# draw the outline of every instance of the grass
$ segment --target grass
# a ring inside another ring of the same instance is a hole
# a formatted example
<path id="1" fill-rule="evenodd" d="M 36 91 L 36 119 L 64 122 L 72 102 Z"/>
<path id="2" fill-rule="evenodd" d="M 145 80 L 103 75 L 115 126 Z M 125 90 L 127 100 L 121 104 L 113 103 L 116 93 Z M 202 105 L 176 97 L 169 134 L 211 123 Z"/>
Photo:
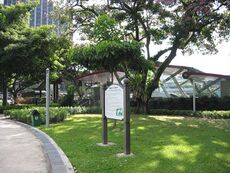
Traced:
<path id="1" fill-rule="evenodd" d="M 79 114 L 71 117 L 61 123 L 52 125 L 49 129 L 42 128 L 42 130 L 49 134 L 63 150 L 72 163 L 76 168 L 78 173 L 167 173 L 229 173 L 230 169 L 230 120 L 214 120 L 178 117 L 156 116 L 132 116 L 131 123 L 131 149 L 135 156 L 128 158 L 117 158 L 115 154 L 123 152 L 123 122 L 119 121 L 116 128 L 112 130 L 112 120 L 109 121 L 109 141 L 117 144 L 115 146 L 107 147 L 100 147 L 95 144 L 101 142 L 101 119 L 100 115 L 89 115 Z"/>

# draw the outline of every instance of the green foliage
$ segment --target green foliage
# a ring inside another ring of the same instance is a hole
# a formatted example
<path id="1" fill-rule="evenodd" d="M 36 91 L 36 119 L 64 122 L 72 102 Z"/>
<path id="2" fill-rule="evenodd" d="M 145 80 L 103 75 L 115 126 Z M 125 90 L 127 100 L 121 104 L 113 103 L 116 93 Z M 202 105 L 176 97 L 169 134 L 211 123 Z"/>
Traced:
<path id="1" fill-rule="evenodd" d="M 222 111 L 218 110 L 208 111 L 195 111 L 195 112 L 191 110 L 177 110 L 159 109 L 151 109 L 150 112 L 150 114 L 159 115 L 168 115 L 177 116 L 194 117 L 204 118 L 217 119 L 230 119 L 230 111 Z"/>
<path id="2" fill-rule="evenodd" d="M 5 5 L 0 4 L 0 31 L 5 31 L 6 29 L 18 26 L 25 25 L 28 18 L 28 12 L 34 8 L 35 7 L 35 3 L 29 3 L 25 4 L 21 3 L 20 4 L 8 6 L 3 6 Z"/>
<path id="3" fill-rule="evenodd" d="M 130 42 L 122 41 L 102 41 L 96 45 L 91 45 L 83 47 L 78 47 L 74 49 L 71 56 L 73 57 L 74 61 L 85 67 L 90 70 L 97 70 L 101 69 L 108 70 L 108 71 L 113 72 L 121 68 L 121 65 L 126 64 L 131 64 L 134 62 L 140 61 L 141 57 L 140 43 L 134 41 Z"/>
<path id="4" fill-rule="evenodd" d="M 160 59 L 164 59 L 163 63 L 159 63 L 159 68 L 152 72 L 156 75 L 152 75 L 152 80 L 148 77 L 150 68 L 146 69 L 144 65 L 151 62 L 143 63 L 142 73 L 138 73 L 134 71 L 134 77 L 131 81 L 136 81 L 135 77 L 141 79 L 139 91 L 140 91 L 138 100 L 145 103 L 141 105 L 147 105 L 153 91 L 158 88 L 161 75 L 167 67 L 176 56 L 178 50 L 191 53 L 198 50 L 204 53 L 216 53 L 216 44 L 223 39 L 229 40 L 229 21 L 230 17 L 228 1 L 218 0 L 210 1 L 202 0 L 198 1 L 186 0 L 181 1 L 169 0 L 157 0 L 153 1 L 145 0 L 138 1 L 128 0 L 117 3 L 109 3 L 102 5 L 87 5 L 83 2 L 75 6 L 69 10 L 75 23 L 77 29 L 93 41 L 98 37 L 97 41 L 106 40 L 112 40 L 114 33 L 114 28 L 119 28 L 119 31 L 124 40 L 134 40 L 138 42 L 144 43 L 147 54 L 147 58 L 155 63 Z M 116 67 L 109 65 L 115 62 L 119 66 L 118 61 L 110 59 L 106 63 L 106 69 L 101 62 L 99 57 L 95 48 L 85 50 L 85 54 L 92 58 L 79 58 L 84 62 L 80 64 L 90 69 L 96 69 L 100 68 L 112 71 L 121 67 Z M 155 50 L 155 55 L 150 54 L 152 44 L 164 44 L 163 49 Z M 133 64 L 139 65 L 140 59 L 132 59 Z M 109 52 L 109 48 L 106 57 L 110 57 Z M 110 37 L 108 30 L 113 33 Z M 139 97 L 144 94 L 144 99 Z M 127 69 L 123 71 L 127 72 Z M 136 82 L 135 86 L 138 86 Z"/>
<path id="5" fill-rule="evenodd" d="M 35 3 L 20 3 L 20 4 L 8 6 L 4 6 L 0 5 L 0 76 L 4 76 L 3 77 L 5 81 L 4 85 L 9 87 L 9 91 L 15 96 L 16 96 L 18 92 L 35 83 L 38 83 L 44 80 L 45 73 L 45 69 L 49 67 L 51 71 L 51 80 L 55 81 L 60 78 L 62 70 L 68 65 L 65 60 L 68 50 L 72 43 L 69 38 L 65 37 L 58 37 L 54 32 L 53 26 L 44 26 L 33 28 L 29 28 L 28 23 L 28 15 L 31 9 L 34 7 Z"/>
<path id="6" fill-rule="evenodd" d="M 4 106 L 0 106 L 0 114 L 1 114 L 5 113 L 3 112 L 7 110 L 18 109 L 27 109 L 35 107 L 45 107 L 45 103 L 40 105 L 30 104 L 26 104 L 14 105 Z M 57 107 L 60 106 L 56 103 L 53 103 L 49 106 L 52 107 Z"/>
<path id="7" fill-rule="evenodd" d="M 8 106 L 0 106 L 0 112 L 2 115 L 5 110 L 18 109 L 22 109 L 30 107 L 29 105 L 12 105 Z M 33 106 L 35 105 L 30 105 Z"/>
<path id="8" fill-rule="evenodd" d="M 93 38 L 94 38 L 96 42 L 98 42 L 106 40 L 119 40 L 119 34 L 120 34 L 118 29 L 116 20 L 110 16 L 106 14 L 98 16 L 97 21 L 95 23 L 94 27 Z"/>
<path id="9" fill-rule="evenodd" d="M 82 115 L 72 116 L 62 123 L 53 125 L 49 128 L 42 127 L 42 130 L 52 137 L 55 141 L 62 149 L 71 161 L 72 165 L 76 167 L 77 172 L 86 173 L 175 173 L 225 173 L 229 172 L 229 162 L 230 158 L 229 154 L 230 134 L 230 120 L 211 120 L 194 118 L 149 116 L 135 115 L 131 116 L 131 150 L 135 156 L 129 157 L 117 158 L 116 153 L 122 153 L 124 148 L 123 133 L 124 121 L 117 121 L 117 127 L 113 129 L 113 121 L 108 120 L 108 141 L 117 144 L 106 148 L 95 145 L 101 142 L 101 115 Z"/>
<path id="10" fill-rule="evenodd" d="M 52 81 L 55 81 L 59 79 L 64 76 L 66 77 L 68 73 L 68 75 L 73 73 L 74 74 L 75 74 L 74 70 L 71 70 L 71 72 L 68 71 L 71 69 L 73 69 L 74 64 L 73 63 L 69 56 L 69 52 L 71 49 L 73 44 L 69 37 L 64 36 L 60 36 L 55 39 L 54 47 L 53 47 L 55 51 L 54 52 L 50 57 L 49 55 L 49 61 L 51 65 L 51 75 L 50 77 Z"/>
<path id="11" fill-rule="evenodd" d="M 74 95 L 74 93 L 76 89 L 77 88 L 73 85 L 69 85 L 67 88 L 67 94 L 70 95 Z"/>
<path id="12" fill-rule="evenodd" d="M 152 109 L 161 109 L 180 110 L 186 110 L 192 109 L 192 102 L 193 104 L 192 98 L 159 98 L 155 99 L 151 99 L 149 103 L 149 108 Z M 203 97 L 196 98 L 196 109 L 199 110 L 230 110 L 230 97 L 225 97 L 221 98 L 217 97 L 205 97 L 207 96 Z"/>
<path id="13" fill-rule="evenodd" d="M 75 114 L 86 113 L 97 113 L 101 112 L 101 109 L 98 107 L 50 107 L 50 113 L 49 111 L 50 121 L 52 123 L 56 123 L 64 120 L 67 116 Z M 10 116 L 10 118 L 20 121 L 24 123 L 31 124 L 31 119 L 32 111 L 36 109 L 40 113 L 42 122 L 40 123 L 45 124 L 45 109 L 44 107 L 40 107 L 30 106 L 25 108 L 19 107 L 14 107 L 18 109 L 8 109 L 8 111 L 5 107 L 4 114 Z"/>
<path id="14" fill-rule="evenodd" d="M 52 27 L 48 26 L 43 26 L 39 28 L 24 28 L 20 31 L 16 31 L 15 40 L 11 40 L 8 44 L 4 46 L 4 51 L 1 58 L 2 58 L 1 64 L 1 70 L 8 74 L 9 77 L 14 73 L 20 75 L 26 75 L 33 74 L 33 78 L 43 75 L 46 68 L 50 66 L 50 62 L 48 58 L 53 54 L 55 46 L 55 37 L 52 33 Z M 7 38 L 1 38 L 6 40 Z"/>
<path id="15" fill-rule="evenodd" d="M 31 119 L 32 111 L 35 109 L 40 113 L 41 117 L 42 124 L 45 124 L 45 108 L 39 107 L 35 107 L 37 108 L 32 108 L 18 109 L 13 109 L 4 111 L 5 114 L 10 116 L 10 118 L 29 124 L 31 124 Z M 55 123 L 61 121 L 63 121 L 65 117 L 69 115 L 68 111 L 66 109 L 52 108 L 54 107 L 50 108 L 50 121 L 51 123 Z"/>
<path id="16" fill-rule="evenodd" d="M 73 106 L 74 102 L 74 93 L 76 89 L 77 88 L 73 85 L 69 85 L 67 88 L 67 95 L 65 95 L 65 96 L 61 98 L 60 103 L 61 106 Z"/>

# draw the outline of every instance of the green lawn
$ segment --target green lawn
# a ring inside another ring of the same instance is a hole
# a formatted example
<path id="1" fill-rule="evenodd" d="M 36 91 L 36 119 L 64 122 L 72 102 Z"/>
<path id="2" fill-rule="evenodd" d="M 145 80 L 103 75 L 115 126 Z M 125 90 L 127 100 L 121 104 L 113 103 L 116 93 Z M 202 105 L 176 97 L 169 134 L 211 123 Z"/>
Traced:
<path id="1" fill-rule="evenodd" d="M 79 173 L 230 173 L 230 120 L 215 120 L 175 117 L 139 116 L 133 116 L 131 122 L 131 149 L 135 156 L 128 158 L 117 158 L 115 154 L 123 152 L 123 121 L 118 121 L 116 129 L 112 129 L 112 121 L 109 122 L 109 141 L 117 144 L 115 146 L 107 147 L 100 147 L 95 144 L 101 142 L 101 115 L 81 115 L 83 114 L 70 117 L 62 123 L 53 125 L 48 130 L 42 127 L 42 130 L 49 134 L 63 150 L 66 154 Z"/>

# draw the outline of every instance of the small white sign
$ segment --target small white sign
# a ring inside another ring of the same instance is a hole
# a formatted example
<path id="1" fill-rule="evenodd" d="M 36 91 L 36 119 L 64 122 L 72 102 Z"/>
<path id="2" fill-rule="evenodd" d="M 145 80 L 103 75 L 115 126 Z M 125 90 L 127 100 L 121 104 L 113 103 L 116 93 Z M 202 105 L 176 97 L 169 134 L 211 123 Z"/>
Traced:
<path id="1" fill-rule="evenodd" d="M 108 118 L 122 120 L 124 118 L 124 114 L 123 93 L 123 88 L 121 86 L 114 84 L 108 87 L 105 92 L 105 116 Z"/>

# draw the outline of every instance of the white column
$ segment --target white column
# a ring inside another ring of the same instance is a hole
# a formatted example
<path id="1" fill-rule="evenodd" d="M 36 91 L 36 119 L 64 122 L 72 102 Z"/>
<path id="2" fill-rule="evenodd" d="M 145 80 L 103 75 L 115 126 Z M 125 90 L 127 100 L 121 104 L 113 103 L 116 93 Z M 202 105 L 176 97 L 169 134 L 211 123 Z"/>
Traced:
<path id="1" fill-rule="evenodd" d="M 40 18 L 40 26 L 44 24 L 42 24 L 43 20 L 43 0 L 40 0 L 40 8 L 41 6 L 40 10 L 41 8 L 40 13 L 41 11 Z"/>
<path id="2" fill-rule="evenodd" d="M 46 71 L 46 128 L 50 127 L 49 126 L 49 108 L 50 94 L 49 78 L 49 74 L 50 74 L 49 68 L 47 68 Z"/>
<path id="3" fill-rule="evenodd" d="M 193 111 L 196 111 L 196 93 L 195 82 L 196 81 L 192 80 L 193 88 Z"/>

